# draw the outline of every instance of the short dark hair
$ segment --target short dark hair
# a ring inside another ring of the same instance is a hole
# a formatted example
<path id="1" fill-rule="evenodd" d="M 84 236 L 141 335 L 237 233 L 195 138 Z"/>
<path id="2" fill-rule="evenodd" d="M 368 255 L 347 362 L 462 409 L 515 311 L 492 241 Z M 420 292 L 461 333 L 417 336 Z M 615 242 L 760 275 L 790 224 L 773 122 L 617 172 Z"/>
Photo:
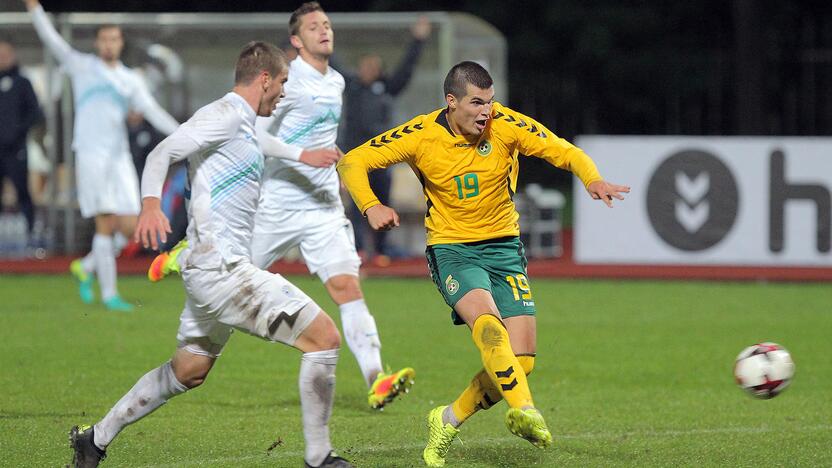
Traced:
<path id="1" fill-rule="evenodd" d="M 267 42 L 253 41 L 244 46 L 238 58 L 235 70 L 235 84 L 249 84 L 261 71 L 266 71 L 274 77 L 287 68 L 287 59 L 285 53 L 273 44 Z"/>
<path id="2" fill-rule="evenodd" d="M 323 12 L 324 11 L 320 4 L 316 1 L 312 1 L 304 3 L 293 12 L 290 18 L 289 25 L 289 34 L 290 36 L 298 34 L 300 26 L 300 19 L 302 16 L 312 12 L 319 11 Z"/>
<path id="3" fill-rule="evenodd" d="M 445 95 L 451 94 L 457 98 L 463 98 L 466 94 L 466 84 L 469 83 L 481 89 L 485 89 L 490 88 L 493 84 L 492 78 L 486 69 L 477 63 L 470 61 L 463 61 L 452 67 L 445 78 L 443 88 Z"/>
<path id="4" fill-rule="evenodd" d="M 118 29 L 121 35 L 123 36 L 123 32 L 120 26 L 116 24 L 108 23 L 107 24 L 103 24 L 99 25 L 95 28 L 95 36 L 97 39 L 100 33 L 100 32 L 106 29 Z"/>

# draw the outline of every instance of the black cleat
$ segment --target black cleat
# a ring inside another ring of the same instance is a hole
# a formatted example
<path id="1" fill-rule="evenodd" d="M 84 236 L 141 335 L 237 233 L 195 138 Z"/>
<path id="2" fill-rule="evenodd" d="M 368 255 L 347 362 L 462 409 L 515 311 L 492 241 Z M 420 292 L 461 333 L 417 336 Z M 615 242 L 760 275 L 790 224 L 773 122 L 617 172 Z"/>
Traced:
<path id="1" fill-rule="evenodd" d="M 334 452 L 330 452 L 320 465 L 316 466 L 313 466 L 306 462 L 304 464 L 306 468 L 354 468 L 354 465 L 353 465 L 343 458 L 338 456 Z"/>
<path id="2" fill-rule="evenodd" d="M 70 446 L 73 450 L 72 468 L 93 468 L 98 467 L 100 461 L 106 457 L 105 451 L 100 449 L 94 444 L 93 431 L 93 427 L 84 425 L 85 426 L 73 426 L 69 433 L 69 438 Z"/>

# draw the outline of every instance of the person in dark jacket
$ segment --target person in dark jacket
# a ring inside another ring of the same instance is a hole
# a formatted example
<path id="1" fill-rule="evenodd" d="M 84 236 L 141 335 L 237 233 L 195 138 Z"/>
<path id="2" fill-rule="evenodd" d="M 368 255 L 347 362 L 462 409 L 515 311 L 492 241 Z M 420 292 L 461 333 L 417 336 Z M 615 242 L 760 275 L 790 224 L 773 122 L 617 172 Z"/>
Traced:
<path id="1" fill-rule="evenodd" d="M 420 56 L 425 42 L 431 34 L 431 25 L 427 17 L 422 16 L 411 28 L 412 40 L 398 66 L 391 74 L 384 73 L 381 56 L 374 54 L 366 54 L 361 57 L 356 71 L 352 73 L 336 62 L 330 62 L 345 77 L 345 124 L 342 140 L 345 152 L 357 147 L 391 127 L 394 100 L 408 85 Z M 384 205 L 389 203 L 392 181 L 392 175 L 389 169 L 375 170 L 369 175 L 371 187 Z M 373 242 L 374 264 L 382 266 L 389 264 L 386 242 L 386 231 L 370 232 Z M 363 216 L 352 206 L 349 214 L 356 232 L 356 246 L 359 251 L 364 250 L 364 237 L 366 230 L 366 223 L 360 221 Z"/>
<path id="2" fill-rule="evenodd" d="M 5 39 L 0 39 L 0 189 L 4 177 L 8 178 L 14 186 L 17 194 L 18 205 L 28 224 L 28 232 L 31 233 L 34 222 L 34 209 L 28 186 L 28 171 L 26 141 L 28 131 L 43 117 L 30 81 L 20 74 L 13 44 Z"/>

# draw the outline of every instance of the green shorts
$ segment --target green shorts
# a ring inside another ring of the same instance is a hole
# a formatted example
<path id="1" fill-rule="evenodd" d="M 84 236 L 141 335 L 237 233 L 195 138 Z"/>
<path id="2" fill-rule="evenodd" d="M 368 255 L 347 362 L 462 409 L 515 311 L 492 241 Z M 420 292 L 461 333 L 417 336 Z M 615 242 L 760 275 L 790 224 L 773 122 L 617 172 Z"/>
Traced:
<path id="1" fill-rule="evenodd" d="M 446 302 L 452 309 L 451 316 L 455 324 L 465 324 L 453 309 L 456 302 L 472 289 L 483 289 L 490 292 L 503 318 L 524 315 L 536 315 L 535 305 L 526 272 L 527 263 L 523 245 L 519 238 L 512 236 L 470 243 L 440 244 L 426 247 L 426 256 L 432 279 Z"/>

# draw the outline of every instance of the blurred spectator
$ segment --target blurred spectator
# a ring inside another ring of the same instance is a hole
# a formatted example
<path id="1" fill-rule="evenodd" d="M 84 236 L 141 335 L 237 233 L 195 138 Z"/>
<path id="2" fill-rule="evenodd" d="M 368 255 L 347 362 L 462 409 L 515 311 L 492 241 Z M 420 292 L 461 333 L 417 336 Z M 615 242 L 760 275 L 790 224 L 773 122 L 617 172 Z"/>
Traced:
<path id="1" fill-rule="evenodd" d="M 31 234 L 34 223 L 34 210 L 28 186 L 27 139 L 28 130 L 43 118 L 30 81 L 20 74 L 14 47 L 8 40 L 0 39 L 0 188 L 4 177 L 9 178 L 15 188 L 19 207 L 26 219 L 29 234 Z"/>
<path id="2" fill-rule="evenodd" d="M 33 202 L 36 206 L 41 205 L 45 203 L 47 185 L 52 169 L 52 163 L 45 152 L 43 142 L 46 132 L 46 128 L 45 124 L 38 124 L 30 130 L 27 140 L 28 166 L 30 191 Z"/>
<path id="3" fill-rule="evenodd" d="M 366 54 L 360 57 L 357 71 L 351 72 L 335 60 L 330 63 L 345 77 L 345 130 L 342 135 L 343 152 L 351 150 L 393 126 L 392 118 L 394 98 L 403 91 L 411 79 L 414 68 L 420 57 L 425 41 L 429 38 L 432 28 L 428 18 L 422 16 L 411 27 L 412 40 L 398 66 L 392 74 L 384 73 L 382 59 L 378 54 Z M 388 205 L 390 201 L 392 175 L 389 169 L 381 169 L 370 172 L 369 177 L 372 190 L 376 193 L 382 204 Z M 387 231 L 373 231 L 368 234 L 372 237 L 374 259 L 373 263 L 380 266 L 387 266 L 390 261 L 386 241 Z M 350 203 L 349 216 L 355 229 L 356 246 L 359 251 L 365 250 L 366 223 L 362 219 L 362 214 Z"/>
<path id="4" fill-rule="evenodd" d="M 127 117 L 127 126 L 130 149 L 134 165 L 138 174 L 142 173 L 147 155 L 164 139 L 164 135 L 143 118 L 141 113 L 134 111 L 129 111 Z"/>

